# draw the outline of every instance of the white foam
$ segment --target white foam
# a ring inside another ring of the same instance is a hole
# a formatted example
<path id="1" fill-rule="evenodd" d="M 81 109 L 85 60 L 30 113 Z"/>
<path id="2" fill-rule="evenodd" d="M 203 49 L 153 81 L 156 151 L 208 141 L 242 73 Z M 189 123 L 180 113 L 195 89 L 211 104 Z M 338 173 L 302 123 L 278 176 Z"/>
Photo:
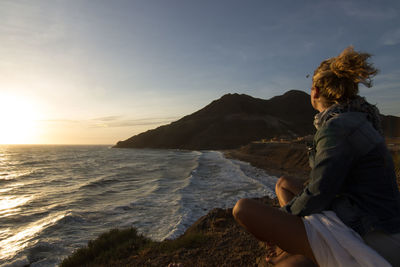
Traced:
<path id="1" fill-rule="evenodd" d="M 0 192 L 1 198 L 8 195 L 21 196 L 38 196 L 33 199 L 15 207 L 17 213 L 0 219 L 0 264 L 14 260 L 15 264 L 27 262 L 23 256 L 35 250 L 36 245 L 45 241 L 55 247 L 49 247 L 52 253 L 47 254 L 47 247 L 43 251 L 43 257 L 34 261 L 29 257 L 31 264 L 53 266 L 72 251 L 102 233 L 112 228 L 118 227 L 135 226 L 143 234 L 157 240 L 176 237 L 183 233 L 194 221 L 215 207 L 232 207 L 238 199 L 245 197 L 273 196 L 273 189 L 276 178 L 270 176 L 246 163 L 224 158 L 222 153 L 213 151 L 145 150 L 111 150 L 105 147 L 38 147 L 30 151 L 20 150 L 18 162 L 34 157 L 41 159 L 49 158 L 54 162 L 50 165 L 32 166 L 28 164 L 25 168 L 35 170 L 10 191 L 4 190 Z M 81 186 L 93 184 L 100 186 L 88 186 L 87 190 Z M 67 252 L 58 250 L 65 247 Z M 7 187 L 15 183 L 7 182 Z M 4 185 L 4 179 L 0 183 Z"/>
<path id="2" fill-rule="evenodd" d="M 247 163 L 235 160 L 226 159 L 221 152 L 213 151 L 207 151 L 200 156 L 198 168 L 192 171 L 190 182 L 187 186 L 177 191 L 182 195 L 178 213 L 179 221 L 169 233 L 164 237 L 168 239 L 175 238 L 184 232 L 184 230 L 200 217 L 204 215 L 213 208 L 227 208 L 232 207 L 240 198 L 249 197 L 260 197 L 267 196 L 274 198 L 275 196 L 274 189 L 277 178 L 269 175 L 263 170 L 254 167 Z"/>

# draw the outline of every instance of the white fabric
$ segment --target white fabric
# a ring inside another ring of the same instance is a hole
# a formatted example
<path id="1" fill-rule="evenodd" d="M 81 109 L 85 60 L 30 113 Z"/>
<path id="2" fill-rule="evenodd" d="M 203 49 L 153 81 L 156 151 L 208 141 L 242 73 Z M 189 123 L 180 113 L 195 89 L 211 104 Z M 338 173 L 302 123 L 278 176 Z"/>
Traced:
<path id="1" fill-rule="evenodd" d="M 315 257 L 320 267 L 350 267 L 354 266 L 367 267 L 381 267 L 392 266 L 374 250 L 365 244 L 363 240 L 358 233 L 346 226 L 336 215 L 333 211 L 323 211 L 322 213 L 314 214 L 309 216 L 305 216 L 303 219 L 309 242 Z"/>

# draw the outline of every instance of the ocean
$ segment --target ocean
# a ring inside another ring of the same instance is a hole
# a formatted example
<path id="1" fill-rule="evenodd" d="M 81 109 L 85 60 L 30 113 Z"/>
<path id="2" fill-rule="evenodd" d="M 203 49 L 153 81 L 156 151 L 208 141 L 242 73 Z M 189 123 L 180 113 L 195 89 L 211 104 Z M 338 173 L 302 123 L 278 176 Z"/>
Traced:
<path id="1" fill-rule="evenodd" d="M 113 228 L 136 227 L 139 232 L 155 240 L 161 240 L 175 238 L 184 232 L 186 228 L 210 210 L 217 207 L 223 208 L 232 207 L 238 199 L 245 197 L 275 196 L 274 189 L 277 178 L 244 162 L 225 158 L 221 152 L 213 151 L 160 150 L 152 149 L 115 149 L 108 146 L 63 146 L 41 145 L 1 145 L 0 150 L 0 266 L 56 266 L 76 249 L 87 244 L 88 240 L 96 238 L 100 234 Z"/>

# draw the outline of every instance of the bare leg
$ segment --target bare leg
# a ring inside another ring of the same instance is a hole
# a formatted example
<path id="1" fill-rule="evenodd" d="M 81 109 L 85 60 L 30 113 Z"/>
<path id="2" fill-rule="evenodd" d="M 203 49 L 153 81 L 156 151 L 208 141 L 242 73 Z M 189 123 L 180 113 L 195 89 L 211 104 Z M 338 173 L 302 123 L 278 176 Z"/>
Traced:
<path id="1" fill-rule="evenodd" d="M 286 213 L 280 210 L 263 204 L 257 201 L 249 199 L 241 199 L 236 204 L 233 210 L 233 214 L 237 222 L 240 224 L 258 239 L 262 241 L 269 241 L 274 243 L 284 250 L 292 254 L 298 254 L 303 255 L 315 262 L 314 256 L 311 248 L 308 242 L 307 236 L 304 225 L 300 217 Z"/>
<path id="2" fill-rule="evenodd" d="M 302 191 L 303 187 L 303 183 L 301 180 L 291 177 L 287 177 L 283 176 L 277 181 L 276 185 L 275 190 L 280 206 L 284 206 L 289 202 L 297 195 Z M 276 257 L 266 258 L 269 263 L 274 264 L 277 266 L 316 266 L 313 261 L 306 257 L 302 255 L 293 255 L 283 250 L 277 246 L 275 253 Z"/>
<path id="3" fill-rule="evenodd" d="M 275 190 L 280 206 L 284 206 L 285 205 L 289 202 L 297 195 L 301 192 L 303 188 L 303 184 L 299 179 L 288 177 L 283 176 L 281 177 L 280 177 L 276 184 L 275 189 Z"/>

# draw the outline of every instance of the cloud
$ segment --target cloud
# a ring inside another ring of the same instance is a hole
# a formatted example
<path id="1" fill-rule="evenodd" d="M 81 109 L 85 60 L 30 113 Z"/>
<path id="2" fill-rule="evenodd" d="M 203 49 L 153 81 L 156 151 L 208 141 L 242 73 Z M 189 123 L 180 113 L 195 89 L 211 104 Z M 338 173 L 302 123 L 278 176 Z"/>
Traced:
<path id="1" fill-rule="evenodd" d="M 181 117 L 160 117 L 137 119 L 126 119 L 122 116 L 106 116 L 87 120 L 79 120 L 63 119 L 41 120 L 41 122 L 52 124 L 59 124 L 80 125 L 86 126 L 90 128 L 112 128 L 127 127 L 148 126 L 153 126 L 155 127 L 161 125 L 170 123 L 180 118 Z"/>
<path id="2" fill-rule="evenodd" d="M 63 119 L 48 119 L 46 120 L 38 120 L 39 122 L 50 123 L 72 123 L 70 124 L 74 123 L 78 123 L 82 122 L 79 120 Z"/>
<path id="3" fill-rule="evenodd" d="M 2 40 L 7 40 L 13 44 L 21 45 L 21 43 L 26 47 L 28 52 L 30 47 L 34 46 L 39 47 L 51 42 L 58 42 L 65 41 L 66 35 L 66 29 L 64 24 L 59 22 L 60 18 L 58 16 L 57 12 L 49 12 L 54 10 L 44 8 L 36 3 L 24 3 L 16 1 L 10 2 L 0 2 L 0 14 L 2 18 L 2 22 L 0 25 L 0 31 L 3 35 Z"/>
<path id="4" fill-rule="evenodd" d="M 98 121 L 102 121 L 106 122 L 119 120 L 122 117 L 120 116 L 108 116 L 104 117 L 101 117 L 93 119 L 92 120 Z"/>
<path id="5" fill-rule="evenodd" d="M 91 128 L 106 128 L 125 127 L 148 126 L 156 126 L 169 123 L 173 121 L 178 119 L 180 117 L 159 117 L 139 119 L 125 119 L 121 116 L 109 116 L 107 117 L 103 117 L 94 119 L 87 121 Z"/>
<path id="6" fill-rule="evenodd" d="M 392 19 L 398 17 L 398 13 L 394 7 L 393 9 L 393 5 L 384 5 L 380 2 L 376 2 L 376 4 L 365 2 L 367 1 L 338 1 L 336 3 L 339 8 L 341 8 L 344 13 L 345 14 L 350 17 L 355 18 L 367 20 L 387 20 Z"/>
<path id="7" fill-rule="evenodd" d="M 382 44 L 390 46 L 400 44 L 400 28 L 394 30 L 386 32 L 381 38 L 381 42 Z"/>
<path id="8" fill-rule="evenodd" d="M 376 76 L 375 80 L 375 84 L 382 88 L 394 89 L 395 88 L 400 88 L 400 69 L 398 69 L 387 73 L 379 74 Z"/>
<path id="9" fill-rule="evenodd" d="M 386 73 L 382 74 L 378 74 L 374 82 L 374 86 L 371 88 L 360 88 L 360 93 L 366 96 L 368 101 L 373 104 L 378 104 L 378 107 L 382 113 L 388 115 L 388 114 L 398 116 L 400 115 L 399 103 L 400 95 L 400 69 Z"/>

